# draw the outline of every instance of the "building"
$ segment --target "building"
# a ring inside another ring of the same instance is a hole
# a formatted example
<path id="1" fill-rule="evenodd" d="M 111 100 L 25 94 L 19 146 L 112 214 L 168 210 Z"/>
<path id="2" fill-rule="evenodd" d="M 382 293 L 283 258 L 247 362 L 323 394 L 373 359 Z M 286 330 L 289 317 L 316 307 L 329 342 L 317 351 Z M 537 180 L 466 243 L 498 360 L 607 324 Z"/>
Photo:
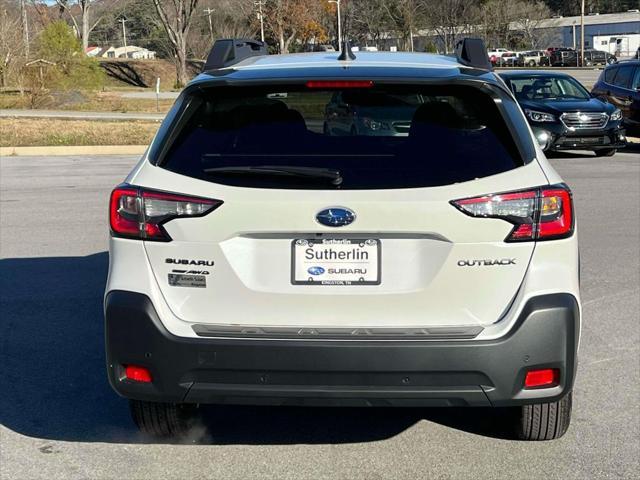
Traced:
<path id="1" fill-rule="evenodd" d="M 640 10 L 631 10 L 626 12 L 607 14 L 590 14 L 584 16 L 585 34 L 585 48 L 594 48 L 612 53 L 619 57 L 629 57 L 635 54 L 640 36 Z M 580 48 L 581 16 L 572 16 L 570 17 L 557 17 L 540 20 L 534 20 L 524 19 L 512 22 L 509 26 L 510 30 L 515 33 L 514 38 L 522 37 L 523 43 L 527 43 L 522 32 L 528 28 L 532 31 L 539 48 L 556 47 L 565 47 Z M 412 42 L 416 51 L 423 51 L 429 46 L 434 47 L 440 52 L 444 52 L 445 48 L 441 39 L 434 30 L 426 29 L 420 29 L 413 35 Z M 379 42 L 378 47 L 386 50 L 403 45 L 403 41 L 397 36 L 397 32 L 387 32 Z M 465 36 L 478 36 L 481 29 L 478 25 L 464 25 L 456 28 L 454 34 L 456 40 Z M 509 48 L 514 45 L 501 45 L 486 38 L 487 46 Z M 456 42 L 449 42 L 452 46 Z M 409 49 L 408 45 L 403 46 Z"/>
<path id="2" fill-rule="evenodd" d="M 107 47 L 88 47 L 86 51 L 86 55 L 98 58 L 118 58 L 141 59 L 156 59 L 156 52 L 145 48 L 132 45 L 125 47 L 115 47 L 111 46 Z"/>
<path id="3" fill-rule="evenodd" d="M 609 52 L 622 57 L 634 55 L 640 38 L 640 13 L 637 9 L 628 12 L 607 14 L 592 14 L 584 16 L 585 34 L 585 48 L 592 48 Z M 580 48 L 581 19 L 580 15 L 570 17 L 561 17 L 544 20 L 537 25 L 542 34 L 546 30 L 554 33 L 560 44 L 555 46 L 560 46 L 576 48 Z"/>

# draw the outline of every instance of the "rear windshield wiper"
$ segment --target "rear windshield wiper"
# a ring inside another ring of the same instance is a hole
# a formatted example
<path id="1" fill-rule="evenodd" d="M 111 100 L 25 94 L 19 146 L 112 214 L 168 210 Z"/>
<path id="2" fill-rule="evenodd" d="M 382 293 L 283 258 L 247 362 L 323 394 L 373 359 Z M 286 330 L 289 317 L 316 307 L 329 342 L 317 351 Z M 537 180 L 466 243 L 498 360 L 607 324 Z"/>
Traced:
<path id="1" fill-rule="evenodd" d="M 343 180 L 340 171 L 327 168 L 278 165 L 275 166 L 266 165 L 262 166 L 233 166 L 205 168 L 203 172 L 213 175 L 245 175 L 268 176 L 283 176 L 314 180 L 323 179 L 329 180 L 332 185 L 340 185 Z"/>

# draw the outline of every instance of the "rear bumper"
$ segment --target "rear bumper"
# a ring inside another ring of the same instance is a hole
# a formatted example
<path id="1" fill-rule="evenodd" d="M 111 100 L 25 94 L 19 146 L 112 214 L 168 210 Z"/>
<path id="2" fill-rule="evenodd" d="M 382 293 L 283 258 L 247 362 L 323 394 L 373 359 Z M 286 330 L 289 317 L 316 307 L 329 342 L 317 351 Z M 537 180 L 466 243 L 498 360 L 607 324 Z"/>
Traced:
<path id="1" fill-rule="evenodd" d="M 314 340 L 182 338 L 172 335 L 162 325 L 149 298 L 142 294 L 112 290 L 105 299 L 105 314 L 107 369 L 111 385 L 121 396 L 141 400 L 171 402 L 295 405 L 410 406 L 505 406 L 557 400 L 570 391 L 574 382 L 579 331 L 579 308 L 575 298 L 567 293 L 536 297 L 528 301 L 513 329 L 505 337 L 491 341 L 461 340 L 399 341 L 361 340 Z M 558 368 L 561 372 L 560 384 L 556 387 L 534 390 L 522 390 L 526 370 L 536 368 Z M 153 377 L 153 383 L 136 383 L 124 378 L 123 366 L 130 364 L 148 367 Z"/>

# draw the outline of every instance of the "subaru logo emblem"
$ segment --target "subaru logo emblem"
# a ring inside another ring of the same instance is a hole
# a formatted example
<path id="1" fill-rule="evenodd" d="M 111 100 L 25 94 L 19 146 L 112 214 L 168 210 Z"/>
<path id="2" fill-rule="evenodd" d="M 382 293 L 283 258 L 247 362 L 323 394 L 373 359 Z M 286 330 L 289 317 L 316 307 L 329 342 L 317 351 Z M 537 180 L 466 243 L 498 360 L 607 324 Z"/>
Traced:
<path id="1" fill-rule="evenodd" d="M 321 275 L 325 273 L 325 269 L 319 266 L 314 266 L 307 269 L 308 273 L 315 276 Z"/>
<path id="2" fill-rule="evenodd" d="M 317 222 L 323 225 L 331 227 L 339 227 L 351 224 L 355 220 L 356 216 L 354 212 L 349 209 L 340 207 L 334 207 L 325 209 L 317 213 L 316 218 Z"/>

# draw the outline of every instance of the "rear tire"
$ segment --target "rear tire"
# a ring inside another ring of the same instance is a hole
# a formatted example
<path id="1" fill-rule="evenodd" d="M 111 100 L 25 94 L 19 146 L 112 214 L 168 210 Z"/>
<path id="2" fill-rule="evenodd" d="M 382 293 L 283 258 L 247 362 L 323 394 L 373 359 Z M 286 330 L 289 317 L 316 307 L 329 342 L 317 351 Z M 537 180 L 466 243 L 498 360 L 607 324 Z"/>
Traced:
<path id="1" fill-rule="evenodd" d="M 617 149 L 605 149 L 601 150 L 598 150 L 594 151 L 596 157 L 609 157 L 614 156 L 617 151 Z"/>
<path id="2" fill-rule="evenodd" d="M 176 437 L 174 438 L 184 437 L 195 424 L 197 417 L 196 413 L 197 409 L 195 405 L 152 402 L 135 400 L 130 400 L 130 409 L 133 420 L 141 433 L 154 437 L 163 438 Z"/>
<path id="3" fill-rule="evenodd" d="M 521 415 L 518 421 L 517 436 L 520 440 L 537 441 L 553 440 L 562 437 L 566 432 L 570 425 L 572 406 L 572 394 L 571 392 L 557 402 L 527 405 L 521 407 Z"/>

